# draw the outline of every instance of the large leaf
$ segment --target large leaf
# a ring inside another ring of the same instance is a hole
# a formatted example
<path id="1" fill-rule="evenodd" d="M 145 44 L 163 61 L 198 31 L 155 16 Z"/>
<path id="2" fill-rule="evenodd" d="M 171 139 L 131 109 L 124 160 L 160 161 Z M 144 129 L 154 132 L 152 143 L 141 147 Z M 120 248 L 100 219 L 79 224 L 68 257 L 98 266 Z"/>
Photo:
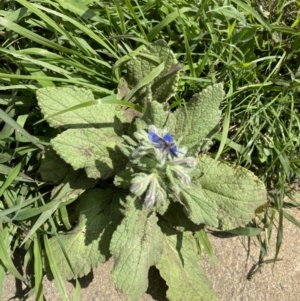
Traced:
<path id="1" fill-rule="evenodd" d="M 157 224 L 158 219 L 154 212 L 149 213 L 147 209 L 141 205 L 136 203 L 135 199 L 128 197 L 128 201 L 125 210 L 125 218 L 115 232 L 112 238 L 110 248 L 111 252 L 114 257 L 115 261 L 112 277 L 117 289 L 121 291 L 127 298 L 127 300 L 138 300 L 147 289 L 148 285 L 148 271 L 151 266 L 157 264 L 160 259 L 162 251 L 162 235 L 160 227 Z"/>
<path id="2" fill-rule="evenodd" d="M 57 238 L 53 236 L 49 241 L 54 255 L 61 274 L 64 279 L 69 279 L 77 277 L 81 277 L 89 273 L 91 269 L 106 261 L 110 257 L 109 247 L 110 239 L 118 224 L 121 218 L 121 214 L 119 210 L 119 200 L 113 198 L 113 192 L 110 190 L 94 189 L 86 192 L 80 197 L 80 201 L 76 210 L 79 215 L 79 219 L 75 228 L 69 232 L 59 234 L 59 240 L 63 245 L 74 272 L 73 273 L 68 263 Z"/>
<path id="3" fill-rule="evenodd" d="M 178 62 L 175 56 L 165 41 L 161 40 L 158 40 L 139 53 L 128 62 L 126 66 L 127 68 L 127 73 L 121 83 L 119 90 L 119 95 L 124 95 L 126 89 L 131 89 L 138 85 L 143 78 L 144 78 L 155 68 L 162 62 L 164 62 L 164 69 L 153 81 L 153 83 L 147 86 L 151 86 L 152 95 L 151 99 L 155 100 L 161 103 L 169 100 L 176 92 L 179 76 L 178 69 L 172 67 L 174 67 Z M 149 99 L 149 92 L 146 86 L 143 86 L 134 96 L 133 100 L 142 105 L 146 105 Z M 171 71 L 174 69 L 174 72 Z"/>
<path id="4" fill-rule="evenodd" d="M 107 178 L 114 175 L 125 166 L 126 161 L 121 152 L 117 149 L 116 145 L 122 143 L 122 139 L 118 136 L 123 134 L 123 126 L 121 121 L 123 120 L 123 114 L 121 110 L 112 105 L 105 105 L 85 106 L 79 109 L 68 111 L 68 109 L 94 99 L 92 92 L 88 90 L 74 87 L 63 87 L 59 88 L 53 87 L 39 89 L 37 92 L 37 97 L 41 108 L 46 117 L 64 111 L 64 113 L 50 117 L 48 120 L 51 126 L 69 128 L 51 141 L 54 150 L 68 163 L 75 169 L 85 168 L 88 176 L 92 178 Z"/>
<path id="5" fill-rule="evenodd" d="M 167 235 L 164 235 L 163 244 L 164 251 L 160 261 L 156 266 L 159 270 L 161 275 L 166 282 L 169 288 L 167 292 L 167 298 L 172 301 L 183 301 L 187 300 L 192 301 L 213 301 L 217 300 L 212 288 L 203 272 L 201 268 L 199 254 L 198 256 L 195 240 L 190 232 L 178 232 L 173 229 L 163 227 L 163 228 Z"/>
<path id="6" fill-rule="evenodd" d="M 207 204 L 217 204 L 216 212 L 218 220 L 218 225 L 221 229 L 228 230 L 247 224 L 255 215 L 255 209 L 267 202 L 267 194 L 263 183 L 251 172 L 241 167 L 234 167 L 224 163 L 217 162 L 207 156 L 200 156 L 193 180 L 192 197 L 186 209 L 192 221 L 192 216 L 198 213 L 189 211 L 197 205 L 190 206 L 193 200 L 201 209 L 206 210 L 206 206 L 201 206 L 199 201 L 203 201 Z M 204 216 L 211 214 L 211 210 L 208 210 L 204 213 L 199 213 L 199 221 Z"/>
<path id="7" fill-rule="evenodd" d="M 184 210 L 191 221 L 197 224 L 205 223 L 206 224 L 214 227 L 218 227 L 217 210 L 217 206 L 216 202 L 212 199 L 207 198 L 205 191 L 200 188 L 194 184 L 189 187 L 181 190 L 182 201 L 184 205 Z"/>
<path id="8" fill-rule="evenodd" d="M 76 128 L 105 128 L 113 133 L 123 134 L 123 124 L 122 126 L 123 115 L 122 111 L 114 105 L 103 104 L 101 105 L 96 105 L 84 107 L 57 115 L 49 118 L 48 121 L 53 127 Z M 85 102 L 94 100 L 94 97 L 91 91 L 86 89 L 74 87 L 50 87 L 46 88 L 42 88 L 37 91 L 37 95 L 38 103 L 45 117 L 52 115 L 79 105 Z"/>
<path id="9" fill-rule="evenodd" d="M 209 139 L 217 131 L 221 113 L 219 107 L 224 95 L 222 84 L 216 84 L 207 88 L 200 93 L 193 96 L 191 100 L 187 103 L 186 107 L 179 108 L 174 114 L 177 122 L 174 130 L 172 129 L 174 135 L 178 138 L 182 138 L 181 144 L 188 147 L 188 155 L 195 155 L 199 153 L 200 149 L 203 149 L 209 143 L 204 139 Z"/>
<path id="10" fill-rule="evenodd" d="M 113 176 L 125 167 L 127 160 L 126 158 L 118 148 L 117 145 L 123 142 L 123 139 L 110 131 L 105 129 L 87 128 L 83 128 L 81 129 L 69 129 L 65 131 L 52 140 L 51 143 L 55 151 L 68 163 L 75 169 L 85 168 L 87 175 L 92 178 L 101 178 L 105 179 L 109 177 Z"/>

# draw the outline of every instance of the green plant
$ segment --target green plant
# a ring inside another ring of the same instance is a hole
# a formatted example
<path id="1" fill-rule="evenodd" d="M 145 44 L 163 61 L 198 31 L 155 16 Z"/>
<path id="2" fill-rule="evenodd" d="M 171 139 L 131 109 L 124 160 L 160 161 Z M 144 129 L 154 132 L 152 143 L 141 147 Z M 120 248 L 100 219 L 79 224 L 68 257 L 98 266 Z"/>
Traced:
<path id="1" fill-rule="evenodd" d="M 155 264 L 169 287 L 167 295 L 170 300 L 207 300 L 216 300 L 215 296 L 201 268 L 194 233 L 201 230 L 205 224 L 217 228 L 228 230 L 247 224 L 255 215 L 255 210 L 267 202 L 265 186 L 254 174 L 244 168 L 217 161 L 204 154 L 211 144 L 211 139 L 218 130 L 220 115 L 219 107 L 224 96 L 222 84 L 212 85 L 195 95 L 181 107 L 171 111 L 165 104 L 176 92 L 179 75 L 178 61 L 165 42 L 160 39 L 140 51 L 128 61 L 126 76 L 120 80 L 115 104 L 98 105 L 91 91 L 75 87 L 51 87 L 39 89 L 37 95 L 39 105 L 51 126 L 57 128 L 60 133 L 51 139 L 51 148 L 46 151 L 40 170 L 43 180 L 56 183 L 62 180 L 77 188 L 72 194 L 59 201 L 61 205 L 70 203 L 80 196 L 76 208 L 78 223 L 71 231 L 58 234 L 49 239 L 49 249 L 63 278 L 69 279 L 85 275 L 94 267 L 104 262 L 112 255 L 116 262 L 111 276 L 117 288 L 130 300 L 138 300 L 147 289 L 149 268 Z M 136 115 L 132 109 L 123 110 L 115 106 L 123 101 L 134 101 L 135 108 L 144 113 Z M 53 263 L 50 267 L 54 275 Z"/>
<path id="2" fill-rule="evenodd" d="M 147 102 L 147 86 L 158 74 L 175 75 L 180 67 L 182 71 L 176 94 L 169 101 L 171 110 L 180 109 L 196 93 L 203 90 L 212 82 L 224 83 L 226 98 L 220 104 L 222 132 L 215 135 L 209 155 L 252 170 L 266 185 L 270 199 L 270 207 L 259 215 L 260 223 L 252 222 L 250 227 L 235 229 L 231 233 L 252 236 L 256 233 L 261 251 L 258 260 L 259 271 L 269 249 L 269 238 L 277 234 L 275 259 L 277 258 L 283 238 L 283 223 L 284 217 L 299 228 L 299 221 L 294 218 L 289 208 L 299 208 L 299 198 L 293 195 L 293 189 L 298 189 L 299 167 L 299 110 L 298 99 L 300 57 L 299 52 L 299 5 L 295 2 L 280 1 L 272 3 L 263 2 L 258 5 L 245 0 L 213 1 L 117 1 L 5 0 L 0 2 L 0 123 L 1 127 L 0 138 L 1 149 L 0 160 L 0 254 L 0 293 L 6 273 L 10 273 L 33 288 L 37 300 L 43 300 L 42 282 L 43 272 L 43 256 L 49 261 L 62 300 L 67 300 L 67 295 L 49 244 L 49 236 L 60 238 L 59 234 L 72 229 L 83 208 L 76 200 L 82 193 L 91 188 L 106 189 L 112 186 L 113 175 L 104 180 L 87 178 L 86 171 L 93 175 L 93 164 L 88 167 L 82 162 L 76 162 L 82 167 L 75 171 L 55 154 L 49 146 L 50 140 L 63 131 L 64 127 L 59 121 L 51 127 L 44 123 L 35 123 L 42 118 L 36 102 L 36 90 L 42 87 L 63 87 L 70 85 L 90 89 L 97 100 L 82 101 L 74 109 L 90 105 L 109 104 L 126 106 L 134 109 L 121 112 L 119 117 L 123 126 L 122 133 L 132 138 L 134 132 L 140 130 L 130 121 L 138 112 L 143 113 Z M 137 72 L 144 72 L 142 76 L 119 78 L 124 74 L 123 63 L 129 61 L 127 74 L 134 70 L 132 58 L 146 45 L 159 39 L 166 40 L 180 62 L 180 66 L 174 61 L 166 68 L 162 65 L 158 53 L 142 53 L 146 58 L 154 61 L 154 65 L 146 60 Z M 25 250 L 23 270 L 33 263 L 36 276 L 28 281 L 18 272 L 12 260 L 13 252 L 19 249 Z M 63 105 L 58 92 L 57 101 L 49 115 L 70 112 L 68 104 Z M 101 259 L 111 256 L 102 249 L 98 257 L 90 259 L 92 264 L 84 266 L 77 262 L 82 269 L 82 276 Z M 201 223 L 201 231 L 193 230 L 199 251 L 199 242 L 205 248 L 207 241 L 206 233 Z M 101 167 L 101 172 L 109 172 L 111 161 L 93 162 Z M 41 151 L 47 147 L 40 172 L 44 181 L 35 175 L 41 161 Z M 181 149 L 182 143 L 175 132 L 164 125 L 164 130 L 171 130 Z M 171 212 L 173 201 L 165 214 L 172 213 L 177 224 L 176 210 Z M 123 146 L 117 154 L 123 154 L 124 162 L 128 162 Z M 168 85 L 166 100 L 171 95 L 173 85 Z M 90 240 L 80 235 L 83 228 L 77 238 L 89 244 Z M 96 112 L 100 117 L 103 110 L 91 110 L 90 116 Z M 119 82 L 118 100 L 113 92 Z M 76 297 L 81 289 L 77 280 Z M 85 223 L 85 218 L 81 215 L 79 222 Z M 88 148 L 85 152 L 87 159 L 90 153 Z M 143 126 L 146 131 L 151 122 Z M 286 202 L 286 195 L 293 200 Z M 66 258 L 69 253 L 62 249 Z M 190 223 L 190 230 L 196 226 Z M 191 178 L 194 171 L 189 169 Z M 161 89 L 153 99 L 161 94 Z M 164 103 L 163 110 L 169 107 Z"/>

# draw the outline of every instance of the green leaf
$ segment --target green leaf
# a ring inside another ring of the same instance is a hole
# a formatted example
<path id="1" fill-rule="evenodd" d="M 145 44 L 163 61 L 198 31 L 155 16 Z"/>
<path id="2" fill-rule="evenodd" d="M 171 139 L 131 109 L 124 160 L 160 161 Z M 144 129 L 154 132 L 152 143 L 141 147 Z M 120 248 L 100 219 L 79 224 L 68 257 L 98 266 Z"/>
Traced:
<path id="1" fill-rule="evenodd" d="M 125 212 L 125 218 L 115 232 L 111 240 L 110 249 L 115 260 L 115 264 L 112 273 L 112 277 L 117 289 L 126 296 L 127 300 L 138 300 L 147 289 L 148 285 L 148 271 L 151 266 L 157 264 L 160 259 L 162 251 L 162 235 L 160 227 L 157 224 L 158 219 L 153 211 L 151 214 L 147 209 L 140 204 L 135 204 L 136 200 L 128 197 Z"/>
<path id="2" fill-rule="evenodd" d="M 76 14 L 85 19 L 90 19 L 94 21 L 98 21 L 98 22 L 102 23 L 104 20 L 97 15 L 96 14 L 93 10 L 89 9 L 82 1 L 74 0 L 56 0 L 64 9 L 68 10 L 73 13 Z"/>
<path id="3" fill-rule="evenodd" d="M 176 92 L 179 79 L 179 73 L 177 72 L 180 68 L 173 68 L 177 65 L 178 61 L 166 42 L 162 40 L 158 40 L 140 52 L 127 63 L 127 73 L 119 87 L 119 91 L 123 91 L 123 96 L 125 91 L 135 87 L 157 67 L 160 63 L 164 62 L 164 68 L 158 76 L 154 78 L 152 84 L 150 82 L 149 86 L 151 86 L 152 97 L 150 97 L 145 86 L 137 92 L 133 100 L 144 106 L 148 103 L 149 98 L 157 101 L 161 103 L 168 101 Z"/>
<path id="4" fill-rule="evenodd" d="M 234 235 L 245 236 L 251 237 L 252 236 L 256 236 L 260 234 L 263 230 L 262 228 L 244 227 L 238 227 L 238 228 L 226 231 L 227 232 Z"/>
<path id="5" fill-rule="evenodd" d="M 194 237 L 190 232 L 185 232 L 183 233 L 164 227 L 165 235 L 164 234 L 163 245 L 164 251 L 160 261 L 156 266 L 159 270 L 161 275 L 166 282 L 169 288 L 167 292 L 167 299 L 174 301 L 180 301 L 184 300 L 195 301 L 213 301 L 217 300 L 212 288 L 203 272 L 202 271 L 200 262 L 200 258 L 197 253 L 197 249 Z"/>
<path id="6" fill-rule="evenodd" d="M 2 296 L 3 290 L 4 284 L 3 286 L 5 279 L 6 275 L 6 271 L 5 268 L 1 263 L 0 268 L 0 300 L 3 300 Z"/>
<path id="7" fill-rule="evenodd" d="M 61 233 L 56 237 L 52 237 L 49 241 L 53 254 L 55 258 L 61 274 L 64 279 L 70 279 L 76 277 L 81 277 L 89 273 L 92 268 L 95 268 L 108 259 L 110 255 L 109 250 L 109 244 L 112 234 L 115 230 L 119 221 L 121 218 L 121 214 L 119 210 L 118 199 L 113 199 L 113 191 L 109 190 L 94 189 L 86 192 L 80 197 L 76 210 L 79 214 L 78 222 L 72 231 L 65 233 Z M 62 244 L 71 264 L 74 274 L 71 269 L 61 248 Z"/>
<path id="8" fill-rule="evenodd" d="M 34 268 L 34 275 L 35 273 L 34 282 L 34 288 L 36 299 L 36 301 L 42 301 L 44 300 L 43 295 L 43 287 L 42 283 L 43 279 L 43 253 L 41 244 L 42 240 L 40 238 L 38 232 L 34 234 L 33 245 L 33 250 Z"/>
<path id="9" fill-rule="evenodd" d="M 214 227 L 218 227 L 217 210 L 217 206 L 216 201 L 208 198 L 207 197 L 204 190 L 202 190 L 200 185 L 191 185 L 190 187 L 182 189 L 181 194 L 182 202 L 184 206 L 184 210 L 191 221 L 195 223 L 195 224 L 199 224 L 204 223 Z"/>
<path id="10" fill-rule="evenodd" d="M 165 66 L 164 62 L 162 62 L 162 63 L 150 71 L 146 76 L 142 78 L 134 88 L 130 91 L 128 93 L 124 98 L 125 102 L 126 101 L 130 100 L 135 93 L 140 89 L 145 86 L 149 85 L 155 78 L 159 76 L 159 74 L 163 71 Z"/>
<path id="11" fill-rule="evenodd" d="M 131 185 L 131 180 L 133 176 L 134 172 L 133 169 L 126 169 L 121 171 L 115 176 L 114 181 L 114 185 L 117 186 L 121 187 L 124 189 L 129 189 Z"/>
<path id="12" fill-rule="evenodd" d="M 60 88 L 51 87 L 38 90 L 37 95 L 40 107 L 45 115 L 51 116 L 48 120 L 51 125 L 57 127 L 62 126 L 69 129 L 59 135 L 51 141 L 54 149 L 67 163 L 71 164 L 74 169 L 85 168 L 88 176 L 92 178 L 107 178 L 114 175 L 125 166 L 126 160 L 116 146 L 124 141 L 118 135 L 123 135 L 123 123 L 122 125 L 123 114 L 121 110 L 114 105 L 107 104 L 103 105 L 87 106 L 80 109 L 67 111 L 73 107 L 85 103 L 94 99 L 91 91 L 74 87 L 64 87 Z M 61 110 L 66 113 L 53 116 L 53 114 L 58 114 Z"/>
<path id="13" fill-rule="evenodd" d="M 203 247 L 212 265 L 215 267 L 215 262 L 213 250 L 208 236 L 207 233 L 204 228 L 202 228 L 193 235 L 195 235 L 195 239 L 198 246 L 198 252 L 202 253 L 201 247 Z"/>
<path id="14" fill-rule="evenodd" d="M 223 86 L 222 84 L 214 84 L 216 85 L 210 86 L 201 92 L 193 96 L 191 100 L 186 104 L 186 108 L 182 107 L 175 112 L 174 116 L 177 121 L 175 128 L 173 132 L 176 138 L 182 138 L 181 144 L 188 147 L 188 155 L 197 155 L 201 148 L 202 150 L 207 143 L 206 138 L 210 138 L 218 129 L 218 123 L 219 125 L 221 111 L 218 109 L 224 95 Z"/>
<path id="15" fill-rule="evenodd" d="M 227 164 L 218 162 L 204 155 L 204 156 L 199 157 L 199 162 L 196 169 L 196 173 L 193 178 L 194 185 L 193 194 L 199 193 L 200 197 L 205 196 L 206 200 L 206 203 L 216 204 L 218 209 L 215 209 L 219 222 L 219 226 L 221 229 L 228 230 L 242 226 L 248 223 L 251 219 L 255 217 L 255 210 L 267 202 L 267 194 L 264 185 L 253 173 L 242 167 L 231 166 Z M 211 212 L 206 212 L 207 216 Z"/>
<path id="16" fill-rule="evenodd" d="M 49 244 L 49 240 L 47 234 L 45 234 L 43 235 L 44 239 L 44 243 L 45 253 L 47 257 L 47 258 L 51 263 L 48 268 L 47 271 L 49 272 L 51 268 L 52 275 L 53 273 L 55 283 L 61 297 L 62 297 L 62 301 L 69 301 L 64 283 L 56 261 L 56 259 L 53 253 Z"/>
<path id="17" fill-rule="evenodd" d="M 111 129 L 83 128 L 81 129 L 69 129 L 60 134 L 51 141 L 53 148 L 60 156 L 76 170 L 80 168 L 85 168 L 88 177 L 95 178 L 101 178 L 105 179 L 109 177 L 113 176 L 125 167 L 127 159 L 118 148 L 117 145 L 123 142 L 122 138 L 111 132 Z"/>
<path id="18" fill-rule="evenodd" d="M 41 165 L 38 171 L 42 177 L 43 181 L 57 183 L 61 181 L 67 174 L 70 170 L 71 168 L 72 167 L 63 160 L 55 153 L 53 149 L 47 149 L 43 155 L 43 159 L 42 160 Z"/>
<path id="19" fill-rule="evenodd" d="M 12 128 L 18 133 L 22 135 L 26 138 L 33 144 L 42 150 L 44 150 L 44 146 L 41 144 L 39 142 L 35 137 L 31 135 L 21 126 L 13 119 L 0 108 L 0 119 L 2 120 Z"/>
<path id="20" fill-rule="evenodd" d="M 50 117 L 47 121 L 54 127 L 75 128 L 104 128 L 109 129 L 113 133 L 123 134 L 123 127 L 122 123 L 123 117 L 123 113 L 119 108 L 114 105 L 105 104 L 105 105 L 86 106 L 86 107 Z M 58 113 L 61 111 L 68 109 L 86 102 L 94 100 L 93 93 L 89 90 L 83 88 L 71 87 L 48 87 L 37 90 L 37 95 L 38 103 L 45 117 Z"/>
<path id="21" fill-rule="evenodd" d="M 158 128 L 163 128 L 165 127 L 169 129 L 174 127 L 176 122 L 174 115 L 174 114 L 169 111 L 164 109 L 164 105 L 157 102 L 158 101 L 153 101 L 148 103 L 147 104 L 146 110 L 141 120 L 136 120 L 138 130 L 143 129 L 141 128 L 147 129 L 149 125 L 153 124 L 154 125 Z"/>
<path id="22" fill-rule="evenodd" d="M 10 226 L 4 227 L 3 226 L 1 222 L 0 224 L 0 246 L 1 262 L 1 266 L 3 267 L 11 273 L 16 278 L 22 281 L 26 281 L 26 280 L 20 273 L 17 268 L 16 268 L 12 259 L 10 248 L 10 244 L 12 240 L 12 236 L 14 231 L 13 227 L 15 227 L 11 224 Z"/>
<path id="23" fill-rule="evenodd" d="M 163 217 L 167 220 L 169 224 L 172 224 L 177 231 L 190 231 L 194 232 L 199 231 L 202 227 L 202 225 L 198 225 L 192 222 L 186 215 L 183 211 L 184 209 L 183 205 L 178 202 L 171 202 L 166 212 Z"/>

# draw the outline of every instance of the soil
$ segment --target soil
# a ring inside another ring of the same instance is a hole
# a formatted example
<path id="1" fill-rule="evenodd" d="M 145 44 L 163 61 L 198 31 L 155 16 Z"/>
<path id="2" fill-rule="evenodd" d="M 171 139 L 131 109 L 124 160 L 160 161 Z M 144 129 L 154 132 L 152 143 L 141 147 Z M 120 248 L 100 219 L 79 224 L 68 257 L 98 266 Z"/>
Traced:
<path id="1" fill-rule="evenodd" d="M 213 247 L 215 259 L 215 267 L 212 266 L 206 255 L 203 256 L 203 268 L 213 287 L 220 301 L 300 301 L 300 245 L 299 241 L 300 235 L 300 229 L 285 219 L 284 224 L 283 243 L 278 257 L 282 261 L 263 265 L 250 281 L 246 279 L 252 269 L 258 269 L 259 245 L 257 238 L 250 238 L 238 236 L 232 237 L 217 237 L 209 234 L 211 243 Z M 111 281 L 110 274 L 113 267 L 113 260 L 110 260 L 86 276 L 80 279 L 82 289 L 80 301 L 126 301 L 115 289 Z M 4 285 L 2 299 L 3 301 L 14 300 L 23 300 L 34 301 L 34 297 L 27 296 L 27 292 L 20 282 L 15 280 L 12 275 L 7 275 Z M 151 269 L 151 276 L 154 280 L 148 290 L 139 301 L 148 301 L 152 300 L 163 301 L 168 300 L 165 296 L 166 284 L 156 276 L 157 270 Z M 49 282 L 45 276 L 43 281 L 45 301 L 60 301 L 61 299 L 56 288 L 54 281 Z M 272 259 L 275 253 L 276 231 L 274 231 L 273 236 L 269 244 L 269 249 L 267 259 Z M 65 283 L 69 299 L 72 300 L 75 289 L 75 281 L 68 281 Z M 300 221 L 300 211 L 293 210 L 290 214 Z"/>

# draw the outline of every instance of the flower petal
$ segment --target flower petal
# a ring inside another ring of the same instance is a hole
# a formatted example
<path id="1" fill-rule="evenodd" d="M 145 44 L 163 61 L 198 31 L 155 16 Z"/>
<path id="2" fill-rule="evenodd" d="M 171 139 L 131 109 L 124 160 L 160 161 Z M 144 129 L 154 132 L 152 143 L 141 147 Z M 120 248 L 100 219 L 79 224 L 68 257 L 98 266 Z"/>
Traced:
<path id="1" fill-rule="evenodd" d="M 171 134 L 169 132 L 163 136 L 163 140 L 169 144 L 171 144 L 173 142 L 173 138 Z"/>

